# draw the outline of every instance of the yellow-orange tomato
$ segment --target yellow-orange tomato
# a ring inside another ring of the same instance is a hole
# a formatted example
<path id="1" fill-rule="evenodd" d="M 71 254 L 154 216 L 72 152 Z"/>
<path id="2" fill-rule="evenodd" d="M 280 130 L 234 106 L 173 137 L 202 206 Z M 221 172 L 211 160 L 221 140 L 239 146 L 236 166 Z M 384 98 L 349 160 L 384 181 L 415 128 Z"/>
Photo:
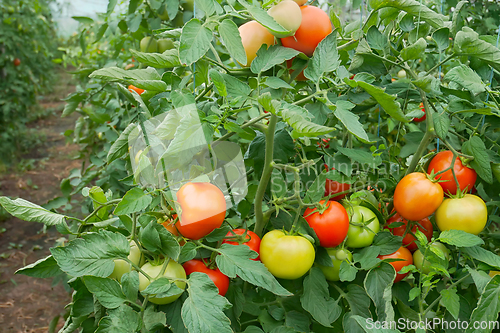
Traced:
<path id="1" fill-rule="evenodd" d="M 240 26 L 238 30 L 239 30 L 242 42 L 246 53 L 247 59 L 247 64 L 240 64 L 243 66 L 250 66 L 251 63 L 256 56 L 257 51 L 259 50 L 261 46 L 265 44 L 269 47 L 275 43 L 274 37 L 266 28 L 256 21 L 250 21 Z"/>
<path id="2" fill-rule="evenodd" d="M 140 96 L 143 92 L 144 93 L 145 90 L 134 86 L 133 85 L 129 85 L 128 88 L 128 90 L 132 92 L 133 91 L 137 92 Z"/>

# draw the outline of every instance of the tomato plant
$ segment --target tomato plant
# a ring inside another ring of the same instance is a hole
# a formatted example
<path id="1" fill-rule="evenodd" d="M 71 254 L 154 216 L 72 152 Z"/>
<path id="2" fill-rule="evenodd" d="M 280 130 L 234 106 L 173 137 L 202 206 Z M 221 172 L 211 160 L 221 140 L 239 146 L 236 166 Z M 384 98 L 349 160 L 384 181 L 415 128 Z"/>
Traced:
<path id="1" fill-rule="evenodd" d="M 362 248 L 371 245 L 375 236 L 378 232 L 380 228 L 380 223 L 374 212 L 368 208 L 363 206 L 355 205 L 347 208 L 350 223 L 347 234 L 346 246 L 354 248 Z"/>
<path id="2" fill-rule="evenodd" d="M 404 246 L 409 250 L 413 252 L 418 248 L 415 242 L 416 238 L 413 236 L 416 232 L 418 230 L 424 234 L 428 241 L 430 241 L 433 233 L 433 226 L 429 219 L 430 218 L 424 218 L 416 222 L 409 223 L 406 219 L 402 218 L 397 212 L 395 215 L 388 219 L 385 228 L 391 231 L 392 234 L 403 237 L 402 241 Z M 389 226 L 393 223 L 400 223 L 401 225 L 393 227 Z"/>
<path id="3" fill-rule="evenodd" d="M 340 203 L 333 201 L 320 201 L 320 204 L 326 206 L 323 208 L 307 208 L 304 213 L 304 217 L 308 224 L 315 232 L 320 241 L 320 245 L 324 247 L 335 247 L 339 245 L 343 242 L 347 235 L 349 227 L 349 217 L 344 207 Z"/>
<path id="4" fill-rule="evenodd" d="M 434 172 L 435 173 L 444 172 L 436 176 L 445 194 L 456 194 L 458 189 L 454 177 L 456 177 L 459 186 L 462 191 L 466 190 L 469 191 L 473 188 L 477 178 L 477 174 L 475 170 L 463 165 L 462 162 L 458 156 L 455 158 L 452 151 L 441 151 L 433 157 L 428 167 L 428 173 Z M 451 166 L 453 162 L 453 171 L 452 173 Z"/>
<path id="5" fill-rule="evenodd" d="M 400 281 L 408 275 L 408 273 L 398 273 L 404 267 L 413 264 L 413 258 L 411 253 L 408 249 L 404 247 L 400 247 L 398 250 L 391 254 L 385 255 L 379 255 L 378 258 L 382 260 L 389 259 L 400 259 L 397 261 L 390 261 L 389 263 L 393 266 L 397 273 L 394 282 L 395 283 Z"/>
<path id="6" fill-rule="evenodd" d="M 224 296 L 228 290 L 230 281 L 228 277 L 222 273 L 220 271 L 217 267 L 213 268 L 207 267 L 207 265 L 201 260 L 196 259 L 192 259 L 184 263 L 182 266 L 184 269 L 187 276 L 188 276 L 194 272 L 198 272 L 207 274 L 210 279 L 211 279 L 218 289 L 219 295 Z"/>
<path id="7" fill-rule="evenodd" d="M 465 194 L 464 198 L 446 198 L 436 212 L 435 218 L 438 228 L 442 231 L 453 229 L 456 230 L 460 230 L 477 235 L 483 230 L 486 225 L 488 217 L 486 205 L 482 199 L 475 195 Z"/>
<path id="8" fill-rule="evenodd" d="M 240 228 L 234 229 L 226 234 L 226 236 L 222 243 L 234 245 L 239 245 L 243 244 L 248 246 L 252 251 L 259 253 L 261 240 L 259 236 L 252 231 Z M 258 257 L 252 260 L 259 260 L 259 255 Z"/>

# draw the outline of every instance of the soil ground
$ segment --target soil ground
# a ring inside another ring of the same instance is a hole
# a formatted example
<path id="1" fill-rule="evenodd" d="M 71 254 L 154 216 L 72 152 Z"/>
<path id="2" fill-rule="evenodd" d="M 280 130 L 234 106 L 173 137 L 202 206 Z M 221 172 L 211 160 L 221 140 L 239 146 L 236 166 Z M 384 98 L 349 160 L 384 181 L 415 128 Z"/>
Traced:
<path id="1" fill-rule="evenodd" d="M 70 294 L 61 283 L 54 285 L 52 279 L 40 279 L 14 274 L 16 270 L 50 254 L 49 250 L 60 236 L 53 227 L 44 233 L 42 224 L 27 222 L 14 218 L 10 218 L 0 223 L 0 333 L 25 333 L 48 332 L 50 323 L 57 323 L 57 328 L 61 328 L 64 322 L 65 307 L 71 300 Z M 64 118 L 60 116 L 66 102 L 60 100 L 76 89 L 70 75 L 61 69 L 58 74 L 54 91 L 46 96 L 41 97 L 40 104 L 46 111 L 52 111 L 50 116 L 38 120 L 28 125 L 41 135 L 43 142 L 23 157 L 22 165 L 31 164 L 31 170 L 22 172 L 12 170 L 0 175 L 0 195 L 16 198 L 20 197 L 40 205 L 45 204 L 50 200 L 61 195 L 60 188 L 60 180 L 67 177 L 72 169 L 81 168 L 81 161 L 74 158 L 78 155 L 78 145 L 68 144 L 64 132 L 69 129 L 73 129 L 77 114 Z"/>

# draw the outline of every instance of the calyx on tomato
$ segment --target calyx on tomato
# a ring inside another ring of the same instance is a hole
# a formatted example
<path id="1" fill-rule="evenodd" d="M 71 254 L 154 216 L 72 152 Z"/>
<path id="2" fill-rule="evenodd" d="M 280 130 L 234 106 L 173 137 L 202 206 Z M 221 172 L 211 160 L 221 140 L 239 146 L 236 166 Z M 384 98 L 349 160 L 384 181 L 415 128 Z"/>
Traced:
<path id="1" fill-rule="evenodd" d="M 260 237 L 252 231 L 239 228 L 241 229 L 234 229 L 226 234 L 225 238 L 222 242 L 223 244 L 240 245 L 242 244 L 248 246 L 252 250 L 259 254 L 260 245 L 261 241 Z M 259 255 L 258 257 L 251 260 L 259 260 Z"/>

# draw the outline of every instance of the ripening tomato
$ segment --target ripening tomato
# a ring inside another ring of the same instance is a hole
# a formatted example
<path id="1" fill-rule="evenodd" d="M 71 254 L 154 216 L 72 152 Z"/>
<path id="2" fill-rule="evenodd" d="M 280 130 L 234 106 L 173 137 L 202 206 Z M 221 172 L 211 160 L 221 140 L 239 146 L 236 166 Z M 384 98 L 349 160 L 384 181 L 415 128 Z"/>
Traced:
<path id="1" fill-rule="evenodd" d="M 393 235 L 398 236 L 404 237 L 402 241 L 404 246 L 412 252 L 418 249 L 418 247 L 415 241 L 416 238 L 409 233 L 410 232 L 406 233 L 408 221 L 397 213 L 386 221 L 389 226 L 392 223 L 401 222 L 405 224 L 398 227 L 392 228 L 388 226 L 384 227 L 389 230 L 390 230 Z M 411 222 L 412 227 L 410 231 L 414 234 L 418 230 L 423 233 L 426 237 L 429 242 L 432 237 L 433 232 L 433 228 L 432 224 L 428 218 L 425 218 L 418 221 L 419 227 L 417 223 Z"/>
<path id="2" fill-rule="evenodd" d="M 286 235 L 282 230 L 272 230 L 263 236 L 260 247 L 260 257 L 262 262 L 275 277 L 292 280 L 299 278 L 308 272 L 314 263 L 315 257 L 315 251 L 313 245 L 306 238 L 299 236 Z"/>
<path id="3" fill-rule="evenodd" d="M 21 60 L 19 58 L 15 58 L 13 62 L 14 66 L 16 67 L 20 65 L 21 64 Z"/>
<path id="4" fill-rule="evenodd" d="M 128 90 L 132 92 L 134 91 L 138 93 L 140 96 L 143 92 L 144 93 L 145 90 L 134 86 L 133 85 L 129 85 L 128 88 Z"/>
<path id="5" fill-rule="evenodd" d="M 130 272 L 133 268 L 131 264 L 126 261 L 122 259 L 115 259 L 114 262 L 115 266 L 113 272 L 108 276 L 121 282 L 121 277 L 126 273 Z M 130 252 L 128 256 L 128 259 L 138 266 L 140 267 L 143 263 L 145 259 L 137 245 L 133 240 L 130 244 Z"/>
<path id="6" fill-rule="evenodd" d="M 455 160 L 453 168 L 461 190 L 463 190 L 467 187 L 468 191 L 472 189 L 477 179 L 477 174 L 474 169 L 464 166 L 458 156 Z M 442 151 L 437 154 L 434 157 L 431 161 L 428 168 L 428 173 L 430 174 L 432 170 L 437 173 L 450 167 L 453 159 L 453 153 L 450 151 Z M 451 170 L 449 170 L 435 177 L 443 182 L 439 182 L 439 184 L 443 189 L 444 193 L 453 195 L 457 193 L 457 186 Z"/>
<path id="7" fill-rule="evenodd" d="M 271 31 L 269 32 L 277 37 L 282 38 L 290 36 L 293 36 L 300 25 L 302 20 L 302 15 L 301 10 L 298 4 L 291 0 L 283 0 L 268 10 L 268 14 L 279 24 L 284 28 L 290 32 L 286 33 L 282 33 Z"/>
<path id="8" fill-rule="evenodd" d="M 259 236 L 253 232 L 249 230 L 243 229 L 234 229 L 226 234 L 225 238 L 222 243 L 234 245 L 239 245 L 241 244 L 246 245 L 252 250 L 259 253 L 260 246 L 261 240 Z M 259 255 L 258 257 L 251 260 L 259 260 Z M 247 234 L 244 236 L 242 235 Z"/>
<path id="9" fill-rule="evenodd" d="M 207 274 L 210 279 L 212 280 L 218 289 L 221 296 L 225 295 L 228 289 L 230 281 L 228 277 L 221 272 L 217 267 L 213 268 L 207 267 L 205 263 L 201 260 L 193 259 L 186 262 L 182 265 L 187 275 L 188 276 L 194 272 L 199 272 Z"/>
<path id="10" fill-rule="evenodd" d="M 443 252 L 445 259 L 441 258 L 432 252 L 430 248 L 426 251 L 426 255 L 427 259 L 431 258 L 441 263 L 444 267 L 448 267 L 449 259 L 450 255 L 449 251 L 446 246 L 439 242 L 434 242 L 430 244 L 430 247 L 434 248 L 434 251 Z M 413 261 L 415 266 L 420 272 L 425 274 L 429 274 L 433 265 L 429 261 L 425 259 L 420 249 L 415 251 L 413 255 Z"/>
<path id="11" fill-rule="evenodd" d="M 394 283 L 401 281 L 404 277 L 408 275 L 408 273 L 402 274 L 397 273 L 404 267 L 413 264 L 413 258 L 411 252 L 405 247 L 401 246 L 398 250 L 391 254 L 387 255 L 379 255 L 378 258 L 382 260 L 387 259 L 404 259 L 404 261 L 395 261 L 389 262 L 395 269 L 397 274 L 395 278 Z"/>
<path id="12" fill-rule="evenodd" d="M 438 184 L 428 179 L 426 174 L 417 172 L 413 172 L 403 177 L 397 185 L 394 194 L 394 206 L 396 211 L 407 220 L 416 221 L 420 220 L 433 214 L 442 203 L 444 196 L 442 187 Z"/>
<path id="13" fill-rule="evenodd" d="M 380 229 L 380 223 L 375 213 L 367 207 L 357 205 L 355 206 L 349 206 L 347 210 L 350 217 L 350 223 L 347 236 L 346 245 L 347 247 L 358 248 L 366 247 L 372 244 L 374 238 Z"/>
<path id="14" fill-rule="evenodd" d="M 327 178 L 325 184 L 325 191 L 324 195 L 325 197 L 331 195 L 332 195 L 346 191 L 350 189 L 351 185 L 347 183 L 341 183 Z M 339 195 L 331 197 L 330 200 L 340 201 L 342 199 L 348 194 L 344 193 Z M 327 165 L 325 164 L 325 168 L 328 172 L 329 169 Z M 334 170 L 334 168 L 331 169 Z"/>
<path id="15" fill-rule="evenodd" d="M 424 115 L 422 117 L 418 118 L 414 118 L 413 121 L 417 123 L 421 122 L 425 120 L 426 120 L 426 116 L 425 112 L 426 113 L 423 103 L 419 103 L 421 104 L 419 105 L 421 109 L 424 113 Z"/>
<path id="16" fill-rule="evenodd" d="M 475 235 L 479 234 L 484 228 L 487 222 L 488 214 L 486 205 L 480 197 L 470 194 L 465 194 L 464 198 L 451 198 L 445 199 L 436 212 L 435 217 L 438 228 L 442 231 L 453 229 L 456 230 L 462 230 Z"/>
<path id="17" fill-rule="evenodd" d="M 250 66 L 257 53 L 261 46 L 265 44 L 269 47 L 275 43 L 275 38 L 266 28 L 256 21 L 249 21 L 238 28 L 245 51 L 247 58 L 247 64 L 239 64 L 245 66 Z"/>
<path id="18" fill-rule="evenodd" d="M 312 56 L 317 46 L 332 30 L 332 24 L 328 15 L 321 9 L 317 7 L 305 5 L 305 6 L 300 7 L 302 15 L 302 21 L 294 36 L 286 37 L 281 39 L 282 45 L 296 50 L 302 52 L 308 56 Z"/>
<path id="19" fill-rule="evenodd" d="M 338 246 L 343 242 L 347 235 L 349 227 L 349 217 L 345 208 L 339 203 L 335 201 L 328 201 L 326 204 L 326 209 L 322 212 L 315 208 L 307 208 L 304 213 L 304 218 L 315 232 L 319 239 L 321 246 L 329 248 Z M 321 200 L 320 204 L 325 204 L 325 200 Z"/>
<path id="20" fill-rule="evenodd" d="M 340 279 L 339 272 L 340 274 L 340 267 L 343 261 L 348 261 L 346 260 L 352 261 L 352 253 L 345 249 L 341 249 L 327 248 L 326 250 L 332 261 L 333 267 L 328 266 L 318 265 L 318 266 L 323 272 L 327 280 L 332 281 L 339 281 Z"/>
<path id="21" fill-rule="evenodd" d="M 171 279 L 186 279 L 186 273 L 183 267 L 178 263 L 171 259 L 170 260 L 163 275 L 160 276 L 161 269 L 162 271 L 163 262 L 158 265 L 154 265 L 150 263 L 146 263 L 140 268 L 153 279 L 151 280 L 155 280 L 161 277 L 165 277 Z M 174 283 L 182 290 L 180 293 L 170 296 L 158 298 L 159 297 L 150 297 L 149 301 L 155 304 L 168 304 L 173 302 L 180 297 L 186 286 L 186 282 L 182 281 L 175 281 Z M 139 273 L 139 291 L 142 291 L 146 289 L 152 281 L 148 280 L 149 279 L 140 272 Z"/>
<path id="22" fill-rule="evenodd" d="M 158 52 L 161 53 L 162 53 L 168 50 L 175 48 L 175 46 L 172 40 L 173 39 L 159 39 L 157 43 L 158 45 Z"/>
<path id="23" fill-rule="evenodd" d="M 183 185 L 176 194 L 178 203 L 181 210 L 179 221 L 176 225 L 177 229 L 184 237 L 196 240 L 201 238 L 207 235 L 215 229 L 220 227 L 224 220 L 226 212 L 226 203 L 224 195 L 218 187 L 210 183 L 203 182 L 195 183 L 190 182 Z"/>

